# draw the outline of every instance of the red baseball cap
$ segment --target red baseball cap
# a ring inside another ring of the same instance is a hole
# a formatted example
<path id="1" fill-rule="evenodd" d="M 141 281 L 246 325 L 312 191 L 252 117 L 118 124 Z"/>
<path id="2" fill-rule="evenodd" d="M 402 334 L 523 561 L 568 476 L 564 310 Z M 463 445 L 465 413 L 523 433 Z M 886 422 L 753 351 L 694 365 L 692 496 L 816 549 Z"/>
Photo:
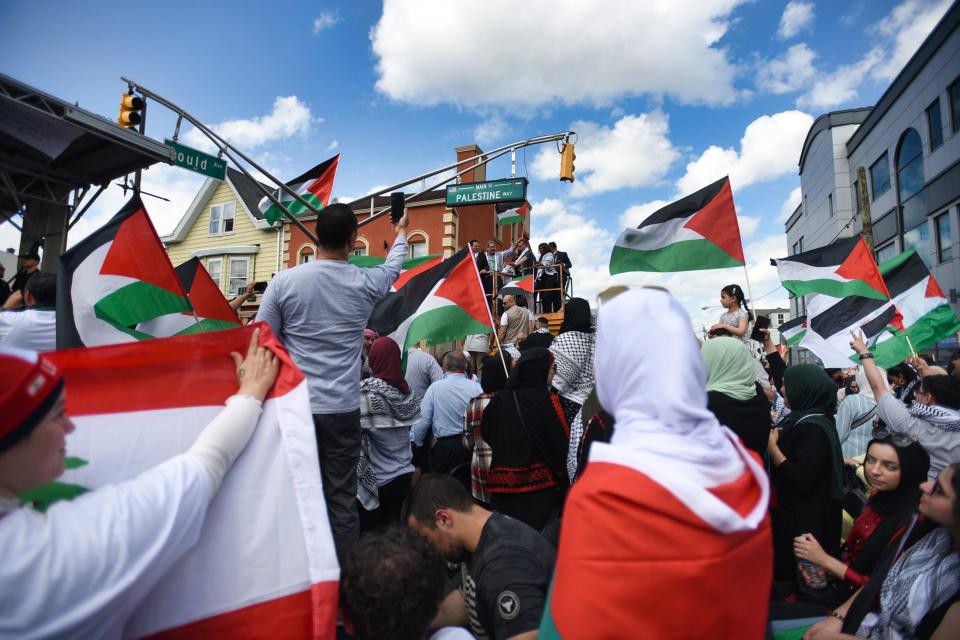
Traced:
<path id="1" fill-rule="evenodd" d="M 20 349 L 5 348 L 0 350 L 0 453 L 4 452 L 29 434 L 45 417 L 59 397 L 64 385 L 62 374 L 56 365 L 42 354 Z"/>

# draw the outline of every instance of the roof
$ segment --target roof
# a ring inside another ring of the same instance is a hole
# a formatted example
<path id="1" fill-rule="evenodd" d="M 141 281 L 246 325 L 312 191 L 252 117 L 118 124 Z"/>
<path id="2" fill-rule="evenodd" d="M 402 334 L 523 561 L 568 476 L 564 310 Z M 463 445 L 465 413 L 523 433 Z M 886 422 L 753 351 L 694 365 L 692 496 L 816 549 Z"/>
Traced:
<path id="1" fill-rule="evenodd" d="M 445 200 L 446 188 L 441 187 L 416 196 L 408 201 L 410 203 L 419 203 L 434 202 L 440 200 Z M 371 197 L 367 196 L 356 199 L 348 204 L 355 212 L 362 213 L 369 213 Z M 391 205 L 391 198 L 389 193 L 373 197 L 374 203 L 374 209 L 382 209 Z"/>
<path id="2" fill-rule="evenodd" d="M 847 143 L 847 155 L 852 154 L 884 116 L 887 112 L 939 49 L 960 25 L 960 3 L 954 3 L 927 37 L 878 101 L 868 117 Z"/>
<path id="3" fill-rule="evenodd" d="M 830 112 L 820 116 L 813 122 L 804 142 L 799 161 L 799 172 L 803 173 L 805 160 L 810 146 L 817 135 L 822 132 L 837 126 L 849 125 L 854 124 L 859 125 L 867 119 L 872 110 L 868 107 L 859 108 Z"/>
<path id="4" fill-rule="evenodd" d="M 258 183 L 269 192 L 275 192 L 277 187 L 264 184 L 247 177 L 244 173 L 228 166 L 227 173 L 229 179 L 237 194 L 242 201 L 246 209 L 258 220 L 264 220 L 264 216 L 259 209 L 259 204 L 264 196 L 263 192 L 257 187 Z"/>
<path id="5" fill-rule="evenodd" d="M 0 211 L 9 212 L 19 208 L 19 200 L 32 197 L 45 199 L 50 197 L 49 184 L 64 192 L 75 188 L 104 183 L 159 162 L 173 163 L 173 149 L 119 125 L 110 120 L 50 95 L 8 76 L 0 74 L 0 112 L 9 126 L 0 131 L 0 167 L 13 182 L 0 187 Z"/>

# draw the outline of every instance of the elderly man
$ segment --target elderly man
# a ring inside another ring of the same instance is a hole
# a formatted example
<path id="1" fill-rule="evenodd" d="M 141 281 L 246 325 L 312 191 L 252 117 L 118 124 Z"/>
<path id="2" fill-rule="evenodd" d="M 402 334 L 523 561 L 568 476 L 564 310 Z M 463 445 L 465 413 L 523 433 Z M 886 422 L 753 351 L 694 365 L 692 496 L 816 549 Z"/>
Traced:
<path id="1" fill-rule="evenodd" d="M 463 421 L 467 406 L 471 399 L 483 392 L 481 385 L 467 376 L 467 359 L 462 351 L 450 351 L 443 358 L 444 378 L 430 385 L 421 402 L 421 418 L 411 430 L 410 440 L 419 447 L 423 446 L 429 434 L 435 441 L 430 451 L 429 461 L 431 472 L 450 473 L 470 461 L 470 453 L 462 443 Z"/>
<path id="2" fill-rule="evenodd" d="M 515 358 L 519 358 L 519 352 L 515 346 L 529 334 L 530 318 L 527 309 L 520 307 L 516 304 L 516 298 L 512 295 L 508 294 L 503 296 L 503 304 L 505 310 L 501 316 L 498 332 L 498 337 L 501 344 Z"/>

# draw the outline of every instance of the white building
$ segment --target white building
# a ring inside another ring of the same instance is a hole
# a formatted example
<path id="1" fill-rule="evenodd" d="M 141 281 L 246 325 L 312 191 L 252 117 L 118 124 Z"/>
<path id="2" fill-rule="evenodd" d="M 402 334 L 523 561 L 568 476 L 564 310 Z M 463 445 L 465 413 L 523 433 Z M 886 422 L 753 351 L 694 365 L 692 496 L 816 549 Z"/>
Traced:
<path id="1" fill-rule="evenodd" d="M 960 65 L 960 4 L 953 5 L 874 106 L 828 113 L 816 119 L 807 136 L 799 160 L 802 202 L 785 224 L 790 254 L 829 244 L 837 238 L 862 232 L 861 204 L 856 182 L 862 168 L 873 231 L 873 243 L 880 263 L 914 246 L 957 309 L 960 269 L 958 238 L 960 189 Z M 804 301 L 791 298 L 791 311 L 797 315 L 805 313 Z"/>

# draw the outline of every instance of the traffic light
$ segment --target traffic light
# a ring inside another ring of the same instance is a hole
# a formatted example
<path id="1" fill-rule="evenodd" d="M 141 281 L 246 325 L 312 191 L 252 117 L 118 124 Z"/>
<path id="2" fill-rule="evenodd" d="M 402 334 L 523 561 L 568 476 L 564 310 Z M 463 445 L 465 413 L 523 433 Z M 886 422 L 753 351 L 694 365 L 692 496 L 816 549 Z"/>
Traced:
<path id="1" fill-rule="evenodd" d="M 563 181 L 574 182 L 574 172 L 575 168 L 574 163 L 575 157 L 574 148 L 574 144 L 570 143 L 564 143 L 561 154 L 561 161 L 560 180 Z"/>
<path id="2" fill-rule="evenodd" d="M 129 128 L 133 128 L 141 124 L 143 119 L 141 111 L 145 108 L 145 103 L 143 99 L 130 93 L 124 93 L 121 98 L 120 113 L 117 121 L 120 126 Z"/>

